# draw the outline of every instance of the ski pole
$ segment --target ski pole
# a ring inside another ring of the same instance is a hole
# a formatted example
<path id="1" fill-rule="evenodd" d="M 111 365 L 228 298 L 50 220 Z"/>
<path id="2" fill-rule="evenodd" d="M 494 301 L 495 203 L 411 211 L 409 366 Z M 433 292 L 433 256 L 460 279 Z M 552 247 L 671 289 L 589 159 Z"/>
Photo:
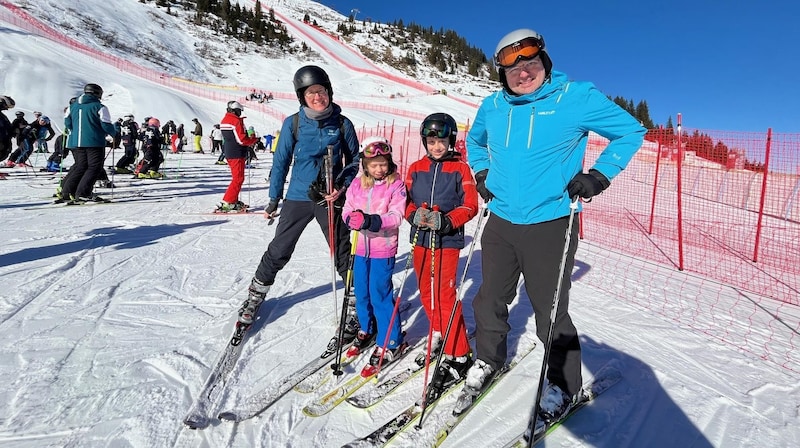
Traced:
<path id="1" fill-rule="evenodd" d="M 114 194 L 115 183 L 114 182 L 115 177 L 116 169 L 112 169 L 114 170 L 111 170 L 111 181 L 110 179 L 111 185 L 111 200 L 113 200 Z M 112 142 L 112 166 L 115 166 L 115 148 Z"/>
<path id="2" fill-rule="evenodd" d="M 334 204 L 334 200 L 328 199 L 327 202 L 328 208 L 327 212 L 328 222 L 328 240 L 330 252 L 332 283 L 332 290 L 334 302 L 334 318 L 338 313 L 336 295 L 336 280 L 335 257 L 335 247 L 336 243 L 335 239 Z M 332 168 L 333 146 L 328 144 L 327 149 L 327 154 L 324 159 L 324 163 L 326 187 L 327 196 L 330 198 L 333 192 L 333 179 Z"/>
<path id="3" fill-rule="evenodd" d="M 568 220 L 568 224 L 565 236 L 565 243 L 562 257 L 560 264 L 558 279 L 551 310 L 549 327 L 547 339 L 545 343 L 545 349 L 535 400 L 533 411 L 529 425 L 529 429 L 528 448 L 533 446 L 534 433 L 540 409 L 540 400 L 543 390 L 544 381 L 548 370 L 548 364 L 553 338 L 556 316 L 560 300 L 560 297 L 571 240 L 571 235 L 574 219 L 578 205 L 578 195 L 570 202 L 570 212 Z"/>
<path id="4" fill-rule="evenodd" d="M 247 201 L 248 207 L 251 202 L 251 190 L 252 170 L 252 162 L 247 165 L 248 167 L 248 171 L 247 175 L 248 179 L 248 203 Z"/>
<path id="5" fill-rule="evenodd" d="M 434 230 L 430 228 L 430 247 L 431 251 L 430 270 L 431 317 L 429 324 L 429 328 L 426 355 L 426 363 L 424 375 L 423 392 L 423 396 L 421 400 L 423 404 L 422 413 L 420 417 L 424 417 L 424 409 L 425 397 L 428 386 L 428 380 L 430 364 L 430 357 L 432 350 L 433 327 L 434 316 L 436 312 L 434 298 L 435 300 L 435 251 L 436 235 Z M 433 211 L 438 211 L 439 207 L 436 205 L 433 206 Z M 416 428 L 422 428 L 419 423 Z M 444 339 L 441 343 L 444 344 Z"/>
<path id="6" fill-rule="evenodd" d="M 488 215 L 488 209 L 485 204 L 479 212 L 479 216 L 475 231 L 467 256 L 465 264 L 456 294 L 456 300 L 450 314 L 445 332 L 443 336 L 442 343 L 443 348 L 448 340 L 456 312 L 457 307 L 463 302 L 463 288 L 472 256 L 474 252 L 475 245 L 481 231 L 484 218 Z M 427 404 L 427 388 L 429 385 L 423 391 L 422 411 L 420 415 L 420 419 L 417 425 L 417 430 L 422 428 L 424 414 Z M 434 372 L 438 371 L 444 352 L 444 348 L 438 353 L 434 368 Z"/>
<path id="7" fill-rule="evenodd" d="M 342 343 L 344 335 L 344 330 L 346 319 L 348 303 L 348 296 L 351 291 L 353 280 L 353 274 L 354 262 L 357 245 L 358 231 L 352 229 L 351 234 L 351 248 L 349 260 L 349 264 L 345 282 L 345 290 L 342 310 L 337 338 L 338 340 L 336 356 L 331 367 L 334 371 L 333 374 L 340 377 L 343 373 L 340 364 L 342 353 Z"/>

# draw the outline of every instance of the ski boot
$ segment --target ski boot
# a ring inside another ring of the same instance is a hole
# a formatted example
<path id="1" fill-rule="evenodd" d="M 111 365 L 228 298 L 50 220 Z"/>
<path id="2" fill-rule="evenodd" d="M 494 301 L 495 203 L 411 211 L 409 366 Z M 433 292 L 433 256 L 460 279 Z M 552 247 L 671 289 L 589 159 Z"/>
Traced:
<path id="1" fill-rule="evenodd" d="M 257 279 L 253 278 L 250 285 L 248 298 L 243 303 L 239 310 L 239 316 L 236 325 L 236 331 L 231 341 L 231 345 L 239 345 L 244 337 L 244 333 L 248 330 L 254 321 L 259 308 L 263 302 L 271 286 L 263 283 Z"/>

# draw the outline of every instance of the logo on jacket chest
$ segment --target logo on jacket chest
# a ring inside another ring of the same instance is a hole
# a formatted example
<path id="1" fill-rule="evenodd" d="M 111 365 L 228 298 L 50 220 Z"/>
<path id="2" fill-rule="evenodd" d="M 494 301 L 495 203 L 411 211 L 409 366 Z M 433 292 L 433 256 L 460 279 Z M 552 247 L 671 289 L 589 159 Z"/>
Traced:
<path id="1" fill-rule="evenodd" d="M 557 112 L 554 110 L 547 110 L 543 111 L 538 111 L 536 115 L 543 116 L 553 115 Z"/>

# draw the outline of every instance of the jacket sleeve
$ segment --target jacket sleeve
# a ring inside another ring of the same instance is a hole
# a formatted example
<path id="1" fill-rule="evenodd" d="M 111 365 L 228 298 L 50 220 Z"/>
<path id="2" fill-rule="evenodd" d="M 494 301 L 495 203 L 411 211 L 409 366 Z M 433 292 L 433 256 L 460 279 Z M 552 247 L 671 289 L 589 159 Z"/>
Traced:
<path id="1" fill-rule="evenodd" d="M 106 106 L 101 106 L 98 112 L 103 130 L 107 135 L 113 136 L 116 134 L 116 130 L 111 120 L 110 112 Z"/>
<path id="2" fill-rule="evenodd" d="M 467 155 L 468 163 L 471 169 L 476 173 L 489 168 L 490 164 L 488 148 L 488 135 L 486 130 L 485 111 L 486 105 L 491 97 L 483 102 L 477 113 L 474 121 L 469 131 L 466 139 Z"/>
<path id="3" fill-rule="evenodd" d="M 412 164 L 409 168 L 404 184 L 405 184 L 406 194 L 406 204 L 404 216 L 406 220 L 410 219 L 411 215 L 416 211 L 417 207 L 411 196 L 413 185 L 413 174 L 415 170 L 415 165 L 417 164 Z"/>
<path id="4" fill-rule="evenodd" d="M 587 83 L 589 88 L 586 97 L 586 113 L 583 118 L 583 124 L 586 130 L 595 132 L 608 139 L 609 143 L 596 160 L 593 168 L 603 174 L 609 181 L 619 174 L 628 164 L 634 155 L 641 147 L 646 130 L 636 119 L 594 87 L 591 83 Z"/>
<path id="5" fill-rule="evenodd" d="M 342 154 L 344 159 L 342 172 L 337 177 L 335 184 L 345 187 L 349 186 L 358 173 L 360 157 L 359 150 L 359 144 L 356 132 L 352 123 L 349 119 L 345 117 L 343 126 L 345 133 L 343 141 L 346 143 L 347 148 L 341 148 Z"/>
<path id="6" fill-rule="evenodd" d="M 48 136 L 46 138 L 47 142 L 48 141 L 52 140 L 55 136 L 56 134 L 54 130 L 53 129 L 51 124 L 47 124 L 46 128 L 48 132 Z"/>
<path id="7" fill-rule="evenodd" d="M 269 195 L 270 199 L 279 199 L 283 198 L 285 179 L 286 181 L 293 154 L 293 150 L 295 142 L 292 132 L 292 119 L 290 115 L 284 121 L 280 132 L 281 138 L 279 137 L 273 157 L 272 173 L 270 179 Z"/>
<path id="8" fill-rule="evenodd" d="M 388 187 L 388 193 L 390 196 L 388 211 L 380 215 L 381 219 L 381 230 L 395 229 L 399 229 L 405 217 L 406 201 L 406 190 L 405 183 L 398 179 L 392 185 Z"/>
<path id="9" fill-rule="evenodd" d="M 357 194 L 356 189 L 360 185 L 352 183 L 347 189 L 345 201 L 342 209 L 341 218 L 343 222 L 347 222 L 347 220 L 352 212 L 356 209 L 355 197 Z"/>
<path id="10" fill-rule="evenodd" d="M 452 224 L 453 228 L 457 228 L 462 226 L 468 222 L 478 214 L 478 195 L 474 178 L 469 168 L 466 163 L 460 163 L 461 167 L 459 171 L 462 178 L 462 186 L 464 197 L 463 203 L 454 209 L 450 211 L 447 215 Z"/>
<path id="11" fill-rule="evenodd" d="M 68 131 L 72 130 L 73 123 L 72 125 L 71 111 L 73 106 L 71 104 L 70 106 L 65 113 L 64 120 L 65 129 Z"/>

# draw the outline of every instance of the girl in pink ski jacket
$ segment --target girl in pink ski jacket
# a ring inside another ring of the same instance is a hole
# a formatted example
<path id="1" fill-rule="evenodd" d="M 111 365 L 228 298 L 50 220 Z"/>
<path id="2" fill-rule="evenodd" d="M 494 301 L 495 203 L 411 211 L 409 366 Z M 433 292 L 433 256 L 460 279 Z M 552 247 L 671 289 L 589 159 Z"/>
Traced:
<path id="1" fill-rule="evenodd" d="M 361 158 L 363 174 L 349 185 L 341 217 L 351 230 L 358 232 L 356 250 L 353 265 L 353 282 L 358 318 L 361 328 L 354 344 L 354 349 L 361 350 L 376 341 L 382 345 L 389 334 L 383 363 L 389 363 L 402 342 L 399 314 L 392 320 L 395 299 L 392 278 L 398 246 L 399 227 L 404 219 L 406 200 L 405 185 L 392 159 L 392 148 L 386 139 L 378 137 L 369 137 L 362 144 Z M 376 366 L 383 351 L 381 347 L 377 347 L 369 363 Z"/>

